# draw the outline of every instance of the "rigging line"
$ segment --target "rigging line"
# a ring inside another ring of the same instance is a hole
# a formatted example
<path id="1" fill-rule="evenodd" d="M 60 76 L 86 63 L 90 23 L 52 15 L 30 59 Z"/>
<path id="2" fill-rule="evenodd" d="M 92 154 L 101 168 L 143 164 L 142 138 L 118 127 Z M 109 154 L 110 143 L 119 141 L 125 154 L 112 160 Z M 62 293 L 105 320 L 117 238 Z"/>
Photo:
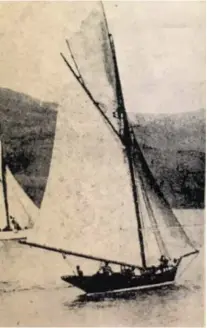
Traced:
<path id="1" fill-rule="evenodd" d="M 19 202 L 23 208 L 24 212 L 25 212 L 29 219 L 31 225 L 33 222 L 32 221 L 32 217 L 31 216 L 28 212 L 19 195 L 18 194 L 17 190 L 16 192 L 17 197 L 19 201 Z M 18 182 L 15 177 L 13 178 L 16 180 L 17 184 Z M 20 184 L 18 184 L 20 188 L 21 188 Z"/>
<path id="2" fill-rule="evenodd" d="M 162 256 L 163 252 L 165 254 L 169 257 L 170 257 L 169 253 L 160 232 L 159 227 L 157 227 L 156 231 L 155 229 L 156 233 L 154 233 L 159 249 L 161 253 Z M 147 197 L 146 193 L 143 193 L 143 196 L 145 200 L 147 205 L 150 212 L 150 216 L 149 217 L 151 216 L 154 222 L 156 222 L 156 221 L 153 210 L 150 203 L 148 196 Z M 143 187 L 143 183 L 141 181 L 142 185 Z M 153 231 L 152 229 L 152 233 Z"/>
<path id="3" fill-rule="evenodd" d="M 137 229 L 140 230 L 142 232 L 143 240 L 143 241 L 145 245 L 145 250 L 148 249 L 149 245 L 149 244 L 146 237 L 147 230 L 145 229 L 144 228 L 144 216 L 140 207 L 139 205 L 139 211 L 140 221 L 140 225 L 141 227 Z M 139 204 L 140 202 L 140 196 L 138 191 L 137 193 L 137 200 Z"/>
<path id="4" fill-rule="evenodd" d="M 61 254 L 64 260 L 70 268 L 71 270 L 72 268 L 70 261 L 68 260 L 66 255 L 65 254 Z M 73 271 L 74 275 L 75 275 L 74 269 Z"/>
<path id="5" fill-rule="evenodd" d="M 87 87 L 86 87 L 85 83 L 82 83 L 79 77 L 74 70 L 66 58 L 63 54 L 64 53 L 60 53 L 60 54 L 64 61 L 66 65 L 69 69 L 75 78 L 79 83 L 82 87 L 85 92 L 94 105 L 98 110 L 103 118 L 107 124 L 111 129 L 113 132 L 118 138 L 121 142 L 122 143 L 123 143 L 121 135 L 117 132 L 113 125 L 104 112 L 101 108 L 99 103 L 94 99 L 91 93 Z"/>
<path id="6" fill-rule="evenodd" d="M 143 189 L 143 193 L 142 194 L 147 206 L 148 206 L 149 211 L 153 221 L 156 225 L 157 231 L 157 233 L 154 233 L 157 243 L 161 253 L 162 254 L 164 249 L 164 253 L 167 254 L 168 257 L 170 257 L 167 248 L 161 235 L 161 233 L 157 224 L 153 210 L 148 196 L 145 190 L 144 182 L 142 177 L 137 170 L 137 172 L 139 176 L 140 182 L 141 180 L 141 185 Z M 146 208 L 147 210 L 147 207 Z"/>
<path id="7" fill-rule="evenodd" d="M 138 232 L 140 231 L 142 233 L 144 245 L 145 245 L 145 253 L 147 248 L 148 249 L 149 249 L 149 245 L 148 241 L 146 237 L 147 230 L 144 227 L 144 222 L 143 218 L 144 216 L 141 210 L 140 205 L 139 207 L 139 211 L 140 223 L 140 227 L 138 227 Z M 139 191 L 137 189 L 137 202 L 141 203 L 140 202 Z"/>
<path id="8" fill-rule="evenodd" d="M 25 206 L 21 200 L 19 195 L 17 195 L 18 197 L 18 199 L 23 208 L 24 211 L 28 217 L 28 218 L 30 222 L 28 223 L 32 224 L 33 222 L 32 223 L 32 218 L 30 214 L 28 212 Z"/>
<path id="9" fill-rule="evenodd" d="M 132 152 L 131 147 L 128 149 L 126 149 L 127 156 L 130 174 L 131 179 L 131 183 L 132 193 L 134 201 L 135 212 L 137 220 L 137 224 L 138 236 L 140 244 L 140 253 L 143 267 L 146 267 L 146 258 L 145 254 L 144 241 L 142 232 L 143 231 L 139 229 L 142 228 L 141 224 L 139 207 L 138 202 L 138 193 L 135 180 L 134 169 L 133 165 Z"/>
<path id="10" fill-rule="evenodd" d="M 172 241 L 169 241 L 168 244 L 173 246 L 174 245 L 176 244 Z M 178 246 L 179 249 L 183 249 L 183 247 L 180 247 Z M 195 244 L 198 244 L 196 243 L 198 242 L 194 241 Z M 192 247 L 195 249 L 196 249 L 196 247 Z M 200 246 L 199 245 L 199 247 L 200 247 Z"/>
<path id="11" fill-rule="evenodd" d="M 142 237 L 144 248 L 145 251 L 147 247 L 148 249 L 148 245 L 147 238 L 145 238 L 146 230 L 143 228 L 144 226 L 143 214 L 139 206 L 137 205 L 138 208 L 139 214 L 138 212 L 139 218 L 139 222 L 137 222 L 137 225 L 138 237 L 140 236 L 140 232 Z M 137 204 L 140 202 L 140 199 L 138 189 L 137 191 L 136 198 Z M 130 176 L 132 191 L 133 193 L 132 177 Z M 136 210 L 135 209 L 135 214 L 137 214 Z M 146 255 L 145 257 L 145 263 L 146 261 Z M 129 166 L 129 170 L 130 172 L 130 168 Z M 145 264 L 147 265 L 146 262 Z M 141 251 L 143 251 L 142 249 Z"/>
<path id="12" fill-rule="evenodd" d="M 189 267 L 196 258 L 198 255 L 198 253 L 196 253 L 194 257 L 193 256 L 190 262 L 189 260 L 189 262 L 179 274 L 177 277 L 177 279 L 180 278 Z"/>
<path id="13" fill-rule="evenodd" d="M 105 9 L 102 1 L 99 1 L 100 5 L 101 6 L 104 18 L 104 20 L 106 27 L 108 35 L 109 37 L 110 35 L 110 30 L 109 32 L 108 22 L 106 16 Z"/>
<path id="14" fill-rule="evenodd" d="M 69 40 L 66 39 L 66 42 L 69 52 L 74 64 L 78 74 L 80 75 L 78 76 L 81 82 L 84 84 L 84 81 L 81 74 L 78 66 L 74 56 L 70 45 Z"/>
<path id="15" fill-rule="evenodd" d="M 149 243 L 146 237 L 147 232 L 148 231 L 142 228 L 138 228 L 138 231 L 139 229 L 142 233 L 144 245 L 145 253 L 146 254 L 148 253 L 145 251 L 149 249 Z M 144 216 L 140 208 L 139 207 L 140 220 L 141 226 L 144 227 Z M 138 201 L 139 203 L 139 199 L 138 197 Z M 147 263 L 147 260 L 146 261 Z"/>
<path id="16" fill-rule="evenodd" d="M 188 227 L 201 226 L 205 226 L 205 224 L 194 224 L 190 225 L 192 224 L 187 225 L 189 224 L 185 225 L 185 224 L 181 226 L 183 227 Z M 157 226 L 152 226 L 150 227 L 145 227 L 144 229 L 149 229 L 156 230 L 157 228 Z M 180 228 L 180 226 L 176 225 L 172 226 L 174 225 L 167 226 L 170 228 Z M 164 226 L 159 226 L 160 228 L 164 227 L 162 228 L 166 228 L 166 226 L 162 225 Z M 141 229 L 143 230 L 143 228 Z"/>

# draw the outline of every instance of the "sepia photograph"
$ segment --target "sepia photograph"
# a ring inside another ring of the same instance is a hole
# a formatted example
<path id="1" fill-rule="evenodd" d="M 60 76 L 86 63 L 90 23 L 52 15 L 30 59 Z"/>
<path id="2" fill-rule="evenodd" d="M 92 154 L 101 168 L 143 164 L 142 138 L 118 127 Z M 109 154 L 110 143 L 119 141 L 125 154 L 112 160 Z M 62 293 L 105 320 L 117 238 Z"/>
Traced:
<path id="1" fill-rule="evenodd" d="M 0 327 L 205 327 L 205 192 L 206 112 L 206 50 L 205 1 L 154 1 L 0 1 Z"/>

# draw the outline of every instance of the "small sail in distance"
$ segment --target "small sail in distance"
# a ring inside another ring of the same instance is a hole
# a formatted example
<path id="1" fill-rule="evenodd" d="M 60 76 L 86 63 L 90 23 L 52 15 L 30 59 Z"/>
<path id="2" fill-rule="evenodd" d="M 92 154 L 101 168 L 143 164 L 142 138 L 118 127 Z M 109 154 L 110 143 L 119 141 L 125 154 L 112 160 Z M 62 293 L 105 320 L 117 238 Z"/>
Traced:
<path id="1" fill-rule="evenodd" d="M 31 200 L 26 194 L 13 175 L 9 168 L 5 163 L 5 159 L 3 155 L 3 146 L 0 140 L 1 158 L 1 166 L 0 189 L 1 193 L 0 208 L 1 217 L 0 222 L 0 240 L 19 239 L 26 238 L 27 231 L 33 227 L 34 221 L 38 214 L 38 210 Z"/>
<path id="2" fill-rule="evenodd" d="M 24 191 L 18 182 L 13 175 L 9 168 L 8 167 L 6 168 L 7 172 L 7 182 L 8 186 L 12 186 L 8 188 L 8 198 L 10 206 L 9 207 L 10 211 L 10 215 L 16 218 L 20 226 L 24 229 L 24 228 L 31 229 L 33 226 L 36 218 L 38 214 L 38 210 L 37 207 L 30 198 Z"/>

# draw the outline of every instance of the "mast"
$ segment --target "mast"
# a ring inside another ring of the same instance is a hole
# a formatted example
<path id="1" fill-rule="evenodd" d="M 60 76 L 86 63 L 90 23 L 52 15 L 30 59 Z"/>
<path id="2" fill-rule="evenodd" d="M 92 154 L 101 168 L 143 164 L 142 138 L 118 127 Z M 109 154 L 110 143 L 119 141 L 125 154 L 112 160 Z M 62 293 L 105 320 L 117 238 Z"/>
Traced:
<path id="1" fill-rule="evenodd" d="M 4 149 L 1 141 L 1 164 L 2 176 L 3 192 L 5 208 L 6 214 L 6 218 L 7 224 L 4 230 L 11 230 L 9 216 L 9 208 L 7 194 L 7 190 L 6 173 L 6 167 L 4 157 Z"/>
<path id="2" fill-rule="evenodd" d="M 118 110 L 117 108 L 118 114 L 118 116 L 123 124 L 123 136 L 124 144 L 126 148 L 126 152 L 129 168 L 131 180 L 131 184 L 133 197 L 136 216 L 137 220 L 138 230 L 138 235 L 140 246 L 140 251 L 142 262 L 143 267 L 146 267 L 146 259 L 144 245 L 144 240 L 142 232 L 142 228 L 139 209 L 138 202 L 138 193 L 135 178 L 133 162 L 133 144 L 131 132 L 126 112 L 123 96 L 122 88 L 119 73 L 114 45 L 113 41 L 111 36 L 110 35 L 110 40 L 112 47 L 112 52 L 114 61 L 117 86 Z"/>
<path id="3" fill-rule="evenodd" d="M 131 184 L 133 197 L 136 216 L 137 220 L 138 230 L 138 235 L 140 246 L 140 253 L 143 267 L 146 267 L 146 260 L 144 244 L 144 240 L 142 231 L 142 227 L 139 209 L 138 202 L 138 193 L 135 178 L 133 160 L 133 155 L 134 151 L 132 135 L 126 111 L 123 94 L 120 77 L 117 60 L 116 55 L 115 47 L 112 36 L 109 31 L 108 27 L 108 23 L 106 17 L 104 7 L 102 1 L 101 3 L 102 7 L 108 35 L 112 52 L 112 56 L 114 63 L 116 82 L 116 90 L 118 105 L 117 112 L 118 118 L 120 122 L 120 131 L 124 145 L 126 148 L 126 152 L 129 168 L 131 180 Z"/>

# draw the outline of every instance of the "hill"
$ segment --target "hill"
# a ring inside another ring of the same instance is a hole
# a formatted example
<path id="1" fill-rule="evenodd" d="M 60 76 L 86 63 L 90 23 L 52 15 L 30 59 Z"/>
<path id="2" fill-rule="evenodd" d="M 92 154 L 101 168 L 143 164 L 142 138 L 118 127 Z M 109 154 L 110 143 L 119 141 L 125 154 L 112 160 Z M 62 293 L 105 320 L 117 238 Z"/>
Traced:
<path id="1" fill-rule="evenodd" d="M 27 95 L 13 91 L 8 89 L 0 88 L 0 130 L 5 151 L 5 159 L 15 177 L 37 206 L 40 206 L 42 201 L 48 176 L 53 146 L 55 131 L 57 112 L 56 110 L 57 104 L 42 102 Z"/>
<path id="2" fill-rule="evenodd" d="M 178 208 L 204 208 L 205 168 L 205 111 L 202 109 L 194 112 L 166 115 L 168 114 L 152 115 L 136 115 L 133 120 L 134 130 L 138 141 L 142 148 L 148 163 L 161 188 L 172 206 Z"/>
<path id="3" fill-rule="evenodd" d="M 203 109 L 193 112 L 176 114 L 172 115 L 163 114 L 157 115 L 142 114 L 130 115 L 133 119 L 132 122 L 137 139 L 142 148 L 148 163 L 161 188 L 172 206 L 178 208 L 204 208 L 205 160 L 205 112 Z M 42 102 L 27 95 L 13 91 L 8 89 L 0 88 L 0 130 L 5 147 L 6 153 L 6 161 L 18 181 L 38 207 L 41 205 L 48 177 L 52 153 L 55 131 L 57 115 L 57 104 L 52 103 Z"/>

